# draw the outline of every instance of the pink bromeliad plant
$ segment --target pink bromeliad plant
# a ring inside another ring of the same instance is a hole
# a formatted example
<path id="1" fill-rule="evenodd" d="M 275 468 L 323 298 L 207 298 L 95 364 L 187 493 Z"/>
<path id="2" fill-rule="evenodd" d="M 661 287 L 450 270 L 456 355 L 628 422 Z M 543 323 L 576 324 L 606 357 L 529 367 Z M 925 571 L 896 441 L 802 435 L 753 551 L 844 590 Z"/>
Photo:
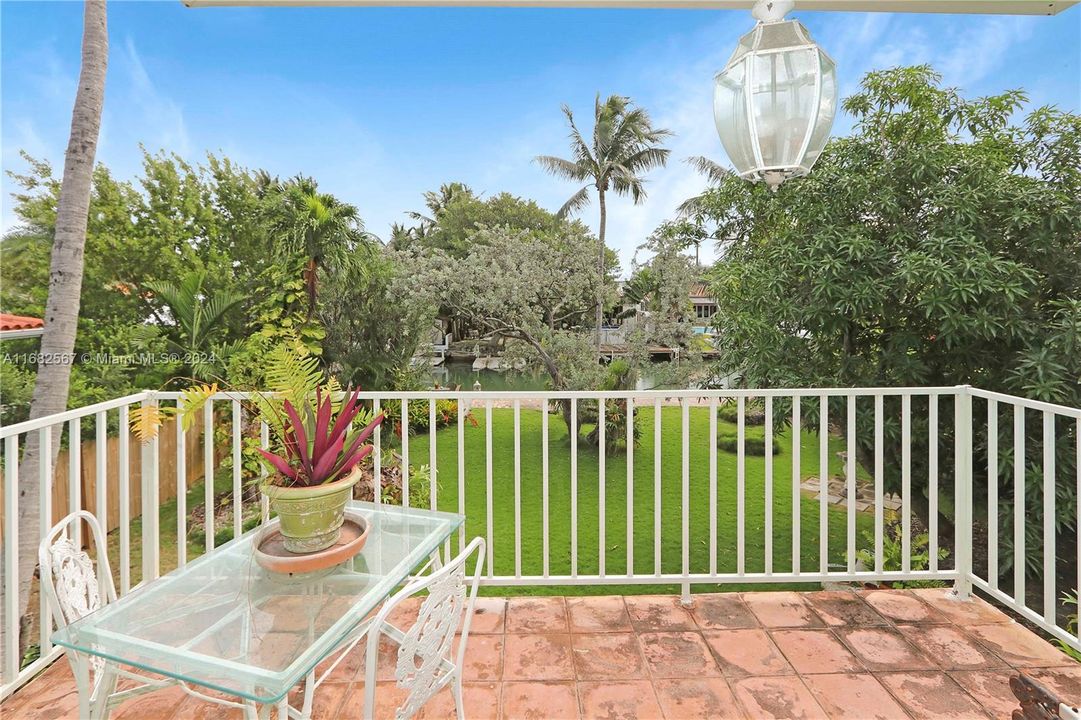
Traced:
<path id="1" fill-rule="evenodd" d="M 284 415 L 281 436 L 282 452 L 274 453 L 261 449 L 257 450 L 276 473 L 269 476 L 270 483 L 284 487 L 316 487 L 345 478 L 374 448 L 365 442 L 385 417 L 381 414 L 363 428 L 350 431 L 351 424 L 360 415 L 362 408 L 359 404 L 359 390 L 351 394 L 335 414 L 331 393 L 318 389 L 313 401 L 306 401 L 300 411 L 287 399 L 282 405 Z"/>

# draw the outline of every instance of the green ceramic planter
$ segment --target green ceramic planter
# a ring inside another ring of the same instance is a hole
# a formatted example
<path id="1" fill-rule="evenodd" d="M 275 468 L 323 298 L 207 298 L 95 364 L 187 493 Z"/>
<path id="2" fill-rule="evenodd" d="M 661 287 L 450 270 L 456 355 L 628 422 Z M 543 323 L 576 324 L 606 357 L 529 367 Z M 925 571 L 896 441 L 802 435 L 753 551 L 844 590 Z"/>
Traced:
<path id="1" fill-rule="evenodd" d="M 352 495 L 352 488 L 361 479 L 361 471 L 358 465 L 345 477 L 331 483 L 313 487 L 284 487 L 268 484 L 263 485 L 263 492 L 268 498 L 271 507 L 278 515 L 285 548 L 294 553 L 313 553 L 332 546 L 338 540 L 343 522 L 345 508 Z"/>

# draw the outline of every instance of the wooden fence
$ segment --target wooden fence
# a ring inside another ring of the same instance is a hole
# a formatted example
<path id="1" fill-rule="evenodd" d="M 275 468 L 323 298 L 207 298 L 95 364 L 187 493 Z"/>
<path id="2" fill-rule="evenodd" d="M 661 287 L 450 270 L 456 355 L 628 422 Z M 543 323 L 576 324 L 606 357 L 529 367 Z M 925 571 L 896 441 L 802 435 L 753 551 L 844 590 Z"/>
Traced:
<path id="1" fill-rule="evenodd" d="M 177 437 L 175 419 L 169 419 L 161 427 L 158 443 L 161 461 L 158 468 L 159 500 L 163 504 L 177 497 Z M 106 532 L 119 528 L 120 506 L 117 500 L 120 493 L 119 452 L 120 437 L 110 436 L 105 444 L 106 462 L 105 478 L 107 503 Z M 96 514 L 97 478 L 97 442 L 84 439 L 81 444 L 79 462 L 80 508 Z M 71 449 L 65 449 L 59 453 L 54 470 L 52 492 L 52 523 L 57 522 L 72 510 L 69 472 L 71 465 Z M 203 479 L 203 421 L 200 415 L 186 433 L 184 450 L 186 473 L 185 487 L 189 488 Z M 141 516 L 142 478 L 141 467 L 142 445 L 132 434 L 129 438 L 128 470 L 129 518 L 134 519 Z M 0 493 L 0 531 L 2 527 L 3 497 Z M 37 502 L 36 496 L 29 501 Z"/>

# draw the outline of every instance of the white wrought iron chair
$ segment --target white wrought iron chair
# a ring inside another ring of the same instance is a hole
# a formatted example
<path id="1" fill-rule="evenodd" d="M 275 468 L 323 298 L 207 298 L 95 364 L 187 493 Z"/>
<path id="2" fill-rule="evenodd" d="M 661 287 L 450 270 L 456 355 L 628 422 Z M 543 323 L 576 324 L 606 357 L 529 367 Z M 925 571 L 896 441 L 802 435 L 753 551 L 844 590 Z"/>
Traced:
<path id="1" fill-rule="evenodd" d="M 364 720 L 375 720 L 376 674 L 380 639 L 385 636 L 399 644 L 394 676 L 398 687 L 407 690 L 406 700 L 394 710 L 394 720 L 409 720 L 439 691 L 448 686 L 454 699 L 457 720 L 465 720 L 462 693 L 462 670 L 465 650 L 484 558 L 485 542 L 478 536 L 459 555 L 428 575 L 414 580 L 389 599 L 373 619 L 367 636 L 364 705 Z M 404 631 L 389 623 L 387 618 L 401 602 L 426 590 L 428 594 L 420 606 L 418 618 L 412 627 Z M 469 574 L 467 566 L 469 558 L 477 553 L 476 568 Z M 454 643 L 460 626 L 460 638 Z"/>
<path id="2" fill-rule="evenodd" d="M 56 626 L 60 629 L 117 599 L 102 530 L 94 515 L 85 511 L 76 511 L 63 518 L 48 532 L 39 545 L 40 583 Z M 243 709 L 248 717 L 256 715 L 254 707 L 202 694 L 175 680 L 167 678 L 151 678 L 128 670 L 103 658 L 65 649 L 79 690 L 79 718 L 95 720 L 106 718 L 113 708 L 131 698 L 167 687 L 178 685 L 190 694 L 210 702 Z M 97 568 L 87 552 L 73 542 L 70 529 L 83 521 L 89 526 L 97 556 Z M 117 692 L 116 686 L 119 678 L 126 678 L 142 684 Z"/>

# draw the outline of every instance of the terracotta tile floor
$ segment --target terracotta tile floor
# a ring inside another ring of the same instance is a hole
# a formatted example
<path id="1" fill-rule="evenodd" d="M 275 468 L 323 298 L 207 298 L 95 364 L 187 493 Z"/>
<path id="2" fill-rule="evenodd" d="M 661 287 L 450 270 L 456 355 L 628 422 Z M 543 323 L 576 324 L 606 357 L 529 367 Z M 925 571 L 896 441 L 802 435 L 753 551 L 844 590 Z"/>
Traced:
<path id="1" fill-rule="evenodd" d="M 854 720 L 944 718 L 1008 718 L 1016 705 L 1007 685 L 1010 676 L 1021 668 L 1070 702 L 1081 703 L 1081 666 L 980 599 L 961 604 L 946 598 L 944 589 L 858 592 L 699 594 L 689 610 L 671 596 L 479 599 L 464 668 L 467 717 L 545 720 L 576 718 L 689 720 L 693 718 L 850 718 Z M 5 718 L 52 720 L 75 717 L 76 700 L 68 664 L 61 660 L 6 701 L 0 713 Z M 314 719 L 360 718 L 364 688 L 357 680 L 363 658 L 351 656 L 317 692 Z M 121 707 L 112 717 L 172 720 L 239 716 L 172 690 L 146 696 Z M 377 694 L 380 717 L 392 717 L 391 704 L 403 696 L 391 680 L 392 647 L 382 657 Z M 419 717 L 430 720 L 454 717 L 449 693 L 445 692 L 425 707 Z"/>

